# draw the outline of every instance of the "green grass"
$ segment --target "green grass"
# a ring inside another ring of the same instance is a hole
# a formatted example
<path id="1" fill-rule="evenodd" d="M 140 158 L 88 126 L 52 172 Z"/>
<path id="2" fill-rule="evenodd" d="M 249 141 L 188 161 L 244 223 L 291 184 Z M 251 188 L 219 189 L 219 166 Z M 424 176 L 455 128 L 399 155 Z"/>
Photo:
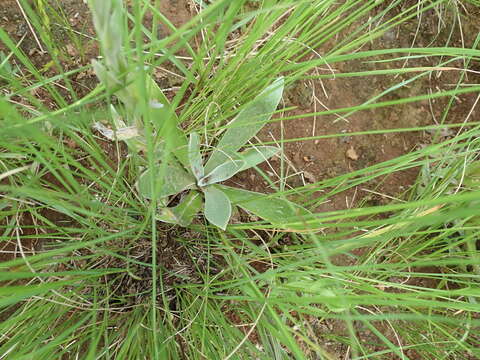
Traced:
<path id="1" fill-rule="evenodd" d="M 0 241 L 6 260 L 0 264 L 0 340 L 0 358 L 25 359 L 255 359 L 334 359 L 347 354 L 353 359 L 464 359 L 479 357 L 480 256 L 476 248 L 480 224 L 477 208 L 480 200 L 478 164 L 480 123 L 471 121 L 466 124 L 451 122 L 451 106 L 458 95 L 480 92 L 480 85 L 464 86 L 465 76 L 449 90 L 391 98 L 399 89 L 436 73 L 438 66 L 465 66 L 458 69 L 464 75 L 480 57 L 476 42 L 463 48 L 453 46 L 366 50 L 360 48 L 406 20 L 420 20 L 419 11 L 438 10 L 444 16 L 464 16 L 459 2 L 421 1 L 399 12 L 401 1 L 312 1 L 266 0 L 259 2 L 216 0 L 180 29 L 167 22 L 173 34 L 159 40 L 156 29 L 142 26 L 141 20 L 146 11 L 151 11 L 156 24 L 168 21 L 145 0 L 133 2 L 129 34 L 133 50 L 126 52 L 129 69 L 167 66 L 183 80 L 171 101 L 186 134 L 196 130 L 212 147 L 229 120 L 278 76 L 284 75 L 288 86 L 298 80 L 333 78 L 329 71 L 317 76 L 313 70 L 358 61 L 376 61 L 375 69 L 334 75 L 340 77 L 390 76 L 393 84 L 377 97 L 355 106 L 295 116 L 290 109 L 279 110 L 272 122 L 297 121 L 301 118 L 339 114 L 348 117 L 357 112 L 379 108 L 390 109 L 421 100 L 444 100 L 446 104 L 440 123 L 425 127 L 373 130 L 348 135 L 356 136 L 444 129 L 449 126 L 456 135 L 394 159 L 292 190 L 285 185 L 285 162 L 281 161 L 280 179 L 266 179 L 280 184 L 272 196 L 292 199 L 312 210 L 338 193 L 407 169 L 421 168 L 417 182 L 400 200 L 379 206 L 360 206 L 343 211 L 319 213 L 294 224 L 284 218 L 284 228 L 302 228 L 306 231 L 286 231 L 263 221 L 232 223 L 225 232 L 208 225 L 201 216 L 188 230 L 155 223 L 156 206 L 142 201 L 135 187 L 138 168 L 155 162 L 153 150 L 142 155 L 127 152 L 124 142 L 108 142 L 92 130 L 92 122 L 109 119 L 108 104 L 117 101 L 100 85 L 84 98 L 76 96 L 71 76 L 86 69 L 63 71 L 60 49 L 34 11 L 27 13 L 56 64 L 56 76 L 46 77 L 0 28 L 0 41 L 8 48 L 7 59 L 11 65 L 14 58 L 22 72 L 14 72 L 0 58 L 0 88 L 6 95 L 0 101 Z M 172 142 L 166 119 L 149 118 L 145 98 L 137 105 L 146 125 L 150 151 L 156 140 L 152 132 Z M 340 133 L 293 139 L 277 139 L 280 145 L 344 135 Z M 52 105 L 46 106 L 31 91 L 42 88 Z M 437 66 L 416 66 L 419 56 Z M 171 265 L 171 251 L 181 255 L 177 266 Z M 145 82 L 149 70 L 141 70 L 138 83 Z M 322 49 L 321 57 L 312 57 L 312 49 Z"/>

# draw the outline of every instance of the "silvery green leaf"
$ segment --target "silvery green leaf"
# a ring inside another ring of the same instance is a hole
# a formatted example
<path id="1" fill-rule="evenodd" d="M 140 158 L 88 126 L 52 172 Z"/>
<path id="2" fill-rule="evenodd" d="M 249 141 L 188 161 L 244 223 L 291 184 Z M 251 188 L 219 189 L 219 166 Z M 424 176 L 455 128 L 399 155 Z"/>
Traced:
<path id="1" fill-rule="evenodd" d="M 220 187 L 229 198 L 234 205 L 238 206 L 251 213 L 269 222 L 273 225 L 286 229 L 293 229 L 308 230 L 305 221 L 312 217 L 312 213 L 303 207 L 287 200 L 274 195 L 269 195 L 220 185 Z"/>
<path id="2" fill-rule="evenodd" d="M 111 93 L 116 95 L 123 104 L 129 113 L 133 113 L 137 103 L 138 103 L 138 99 L 131 96 L 132 90 L 136 86 L 133 84 L 126 86 L 124 80 L 122 80 L 121 75 L 113 71 L 98 61 L 92 59 L 92 66 L 94 70 L 96 75 L 100 81 L 105 87 Z"/>
<path id="3" fill-rule="evenodd" d="M 219 165 L 224 163 L 262 129 L 265 124 L 270 118 L 280 102 L 283 93 L 284 85 L 284 78 L 280 77 L 264 90 L 249 104 L 229 123 L 224 135 L 220 140 L 208 161 L 205 167 L 206 172 L 209 172 Z"/>
<path id="4" fill-rule="evenodd" d="M 130 150 L 135 153 L 142 151 L 146 151 L 147 147 L 146 143 L 146 139 L 139 133 L 138 128 L 131 126 L 130 127 L 126 126 L 124 121 L 113 105 L 111 105 L 110 108 L 112 119 L 116 129 L 117 129 L 113 135 L 117 140 L 121 140 L 125 142 Z M 159 150 L 158 148 L 155 150 Z"/>
<path id="5" fill-rule="evenodd" d="M 121 85 L 121 83 L 103 64 L 96 60 L 91 61 L 93 69 L 95 73 L 98 78 L 108 90 L 111 90 Z"/>
<path id="6" fill-rule="evenodd" d="M 163 129 L 162 135 L 168 135 L 168 141 L 165 141 L 165 148 L 172 152 L 185 168 L 189 168 L 187 137 L 179 127 L 179 120 L 165 95 L 158 86 L 153 78 L 147 74 L 145 78 L 145 89 L 139 89 L 139 72 L 146 70 L 140 67 L 129 69 L 127 59 L 123 45 L 128 43 L 126 26 L 127 12 L 123 4 L 123 0 L 90 0 L 90 5 L 93 14 L 96 31 L 102 48 L 104 66 L 94 60 L 93 65 L 98 77 L 108 90 L 114 93 L 123 104 L 128 115 L 128 126 L 135 126 L 141 134 L 143 127 L 143 114 L 139 113 L 138 103 L 147 100 L 150 117 L 157 129 Z"/>
<path id="7" fill-rule="evenodd" d="M 230 178 L 240 171 L 243 167 L 245 163 L 243 160 L 229 160 L 224 163 L 220 165 L 213 170 L 207 175 L 202 178 L 198 181 L 198 185 L 203 187 L 212 184 L 221 182 Z"/>
<path id="8" fill-rule="evenodd" d="M 164 143 L 185 168 L 189 168 L 188 149 L 188 141 L 186 135 L 178 126 L 179 120 L 174 110 L 161 90 L 151 77 L 147 77 L 146 82 L 146 92 L 149 99 L 149 103 L 150 118 L 155 125 L 157 129 L 164 129 L 164 134 L 168 134 L 168 138 Z M 116 93 L 117 97 L 123 102 L 128 113 L 136 114 L 138 119 L 136 122 L 137 128 L 142 128 L 142 116 L 138 115 L 137 103 L 141 101 L 140 97 L 142 93 L 138 88 L 138 83 L 133 82 L 123 90 Z"/>
<path id="9" fill-rule="evenodd" d="M 116 128 L 121 128 L 126 127 L 126 125 L 121 116 L 118 112 L 116 108 L 112 105 L 110 105 L 110 110 L 113 122 Z"/>
<path id="10" fill-rule="evenodd" d="M 199 135 L 195 132 L 190 134 L 188 149 L 189 160 L 192 171 L 197 180 L 200 180 L 204 175 L 204 170 L 202 162 L 202 157 L 200 151 L 200 139 Z"/>
<path id="11" fill-rule="evenodd" d="M 148 106 L 149 104 L 150 118 L 158 129 L 164 129 L 164 133 L 168 134 L 168 143 L 169 149 L 182 164 L 185 168 L 189 168 L 188 149 L 188 141 L 186 135 L 178 126 L 179 120 L 175 112 L 172 108 L 168 100 L 155 82 L 151 77 L 146 77 L 146 92 L 149 99 Z M 118 91 L 115 94 L 123 103 L 128 114 L 136 114 L 132 117 L 136 118 L 135 124 L 139 129 L 143 128 L 142 117 L 138 112 L 138 102 L 142 101 L 141 97 L 142 93 L 138 88 L 138 83 L 134 79 L 129 77 L 128 81 L 129 85 L 125 88 Z"/>
<path id="12" fill-rule="evenodd" d="M 179 127 L 179 119 L 164 93 L 162 91 L 151 76 L 146 79 L 147 83 L 147 93 L 150 99 L 149 103 L 152 104 L 154 103 L 163 104 L 163 106 L 150 106 L 151 118 L 157 125 L 158 128 L 163 128 L 168 136 L 168 144 L 172 152 L 178 160 L 185 168 L 189 168 L 188 147 L 188 142 L 186 134 Z"/>
<path id="13" fill-rule="evenodd" d="M 161 209 L 160 214 L 156 215 L 156 219 L 160 221 L 180 225 L 185 227 L 189 225 L 192 221 L 195 215 L 201 210 L 202 204 L 202 198 L 201 194 L 197 191 L 191 191 L 177 206 L 170 208 L 165 208 Z"/>
<path id="14" fill-rule="evenodd" d="M 243 171 L 255 166 L 267 160 L 271 157 L 279 153 L 280 149 L 276 147 L 270 146 L 259 146 L 247 149 L 237 155 L 237 156 L 245 162 L 240 171 Z"/>
<path id="15" fill-rule="evenodd" d="M 150 199 L 152 198 L 155 190 L 158 199 L 171 195 L 177 194 L 187 189 L 192 189 L 195 185 L 195 179 L 178 164 L 171 163 L 167 165 L 161 164 L 155 165 L 154 169 L 148 169 L 143 173 L 141 174 L 137 183 L 137 188 L 140 194 L 145 198 Z M 154 182 L 153 190 L 151 184 L 151 176 L 153 176 Z"/>
<path id="16" fill-rule="evenodd" d="M 126 59 L 122 49 L 123 44 L 126 39 L 126 34 L 124 25 L 126 14 L 122 0 L 90 0 L 90 6 L 93 16 L 94 24 L 97 34 L 107 66 L 117 74 L 125 72 L 126 68 Z"/>
<path id="17" fill-rule="evenodd" d="M 204 213 L 207 220 L 214 225 L 224 230 L 225 230 L 227 225 L 230 218 L 232 209 L 230 200 L 224 192 L 215 186 L 208 186 L 203 189 L 204 194 L 205 198 L 205 208 Z"/>

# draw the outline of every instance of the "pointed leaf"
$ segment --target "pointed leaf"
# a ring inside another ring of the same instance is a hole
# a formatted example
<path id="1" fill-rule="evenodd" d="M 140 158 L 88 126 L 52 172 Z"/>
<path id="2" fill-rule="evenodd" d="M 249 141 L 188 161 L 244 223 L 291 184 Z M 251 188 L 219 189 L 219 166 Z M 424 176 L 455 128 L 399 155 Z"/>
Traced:
<path id="1" fill-rule="evenodd" d="M 271 157 L 279 153 L 280 149 L 276 147 L 270 146 L 256 146 L 258 147 L 248 149 L 238 154 L 238 157 L 244 161 L 245 163 L 240 171 L 243 171 L 255 166 L 267 160 Z"/>
<path id="2" fill-rule="evenodd" d="M 218 227 L 225 230 L 231 215 L 232 210 L 230 201 L 226 194 L 216 186 L 209 186 L 204 188 L 205 202 L 205 216 L 209 222 Z"/>
<path id="3" fill-rule="evenodd" d="M 146 77 L 146 93 L 149 99 L 150 118 L 157 121 L 157 128 L 164 127 L 164 133 L 169 135 L 168 140 L 171 150 L 175 156 L 185 167 L 189 166 L 186 134 L 178 127 L 179 120 L 175 112 L 171 107 L 170 103 L 162 91 L 151 77 Z M 116 78 L 117 74 L 106 69 L 104 65 L 94 60 L 92 64 L 99 79 L 109 91 L 113 91 L 123 104 L 127 113 L 134 119 L 140 119 L 142 118 L 138 112 L 138 103 L 143 92 L 138 89 L 138 84 L 135 80 L 135 74 L 131 74 L 126 82 L 129 86 L 121 87 L 124 85 L 121 79 Z M 139 120 L 135 123 L 138 129 L 144 128 L 142 122 Z M 133 150 L 138 150 L 133 147 L 137 144 L 132 143 Z"/>
<path id="4" fill-rule="evenodd" d="M 188 142 L 187 137 L 183 130 L 179 128 L 180 121 L 166 96 L 156 83 L 153 78 L 149 77 L 147 79 L 147 92 L 150 100 L 149 103 L 150 105 L 151 119 L 157 123 L 157 128 L 162 129 L 159 136 L 163 136 L 166 139 L 165 142 L 170 150 L 185 168 L 189 168 L 188 147 Z M 163 107 L 159 107 L 158 104 L 163 104 Z"/>
<path id="5" fill-rule="evenodd" d="M 122 0 L 100 1 L 90 1 L 90 6 L 93 16 L 94 25 L 98 36 L 101 47 L 107 66 L 117 73 L 123 73 L 126 69 L 126 58 L 125 53 L 122 49 L 127 33 L 124 25 L 125 13 Z"/>
<path id="6" fill-rule="evenodd" d="M 177 224 L 185 227 L 189 225 L 192 221 L 195 215 L 201 210 L 202 204 L 202 198 L 201 194 L 197 191 L 191 191 L 177 206 L 170 208 L 163 208 L 160 213 L 156 217 L 157 220 L 168 223 Z"/>
<path id="7" fill-rule="evenodd" d="M 135 153 L 142 151 L 146 152 L 147 149 L 146 140 L 143 135 L 140 135 L 137 128 L 135 128 L 138 136 L 125 139 L 126 138 L 122 138 L 117 137 L 118 140 L 124 140 L 130 150 Z M 111 111 L 112 119 L 116 129 L 121 129 L 126 128 L 125 123 L 122 118 L 113 105 L 111 105 L 110 109 Z M 160 150 L 159 148 L 155 150 Z M 118 130 L 117 133 L 118 136 Z"/>
<path id="8" fill-rule="evenodd" d="M 283 228 L 307 230 L 304 221 L 312 216 L 311 212 L 301 206 L 282 198 L 264 194 L 225 186 L 221 185 L 220 187 L 230 199 L 232 203 L 265 220 L 276 226 Z"/>
<path id="9" fill-rule="evenodd" d="M 229 179 L 241 170 L 246 163 L 242 160 L 226 160 L 228 161 L 220 165 L 207 175 L 202 178 L 198 181 L 198 186 L 205 186 L 223 181 Z"/>
<path id="10" fill-rule="evenodd" d="M 109 72 L 107 68 L 101 63 L 95 60 L 92 60 L 91 63 L 94 71 L 98 79 L 103 83 L 107 90 L 112 90 L 118 87 L 122 84 L 114 75 L 113 73 Z"/>
<path id="11" fill-rule="evenodd" d="M 164 142 L 168 148 L 182 164 L 185 168 L 189 168 L 188 151 L 188 142 L 187 137 L 183 131 L 178 127 L 179 120 L 168 99 L 151 76 L 147 76 L 145 80 L 145 93 L 149 100 L 148 103 L 149 116 L 157 129 L 160 129 L 159 134 L 163 136 Z M 143 127 L 142 120 L 143 115 L 139 113 L 138 103 L 143 101 L 142 96 L 144 92 L 140 91 L 136 78 L 138 78 L 138 73 L 133 72 L 129 75 L 127 83 L 130 84 L 122 91 L 115 93 L 124 104 L 128 114 L 135 114 L 135 118 L 140 119 L 136 122 L 138 127 Z"/>
<path id="12" fill-rule="evenodd" d="M 275 111 L 281 99 L 284 86 L 284 79 L 281 77 L 263 91 L 230 122 L 229 127 L 219 142 L 215 150 L 208 161 L 206 167 L 206 171 L 209 172 L 219 165 L 225 162 L 254 136 L 259 132 Z"/>
<path id="13" fill-rule="evenodd" d="M 189 160 L 192 171 L 197 180 L 200 180 L 204 175 L 204 170 L 202 162 L 202 157 L 200 151 L 200 139 L 199 135 L 195 132 L 190 134 L 188 149 Z"/>
<path id="14" fill-rule="evenodd" d="M 148 169 L 142 174 L 141 174 L 137 183 L 137 189 L 142 196 L 148 199 L 152 199 L 155 190 L 157 193 L 157 199 L 171 195 L 177 194 L 184 190 L 192 188 L 195 186 L 195 179 L 178 164 L 171 163 L 165 166 L 161 164 L 157 165 L 152 169 Z M 151 178 L 152 174 L 154 179 L 154 188 L 151 187 Z"/>

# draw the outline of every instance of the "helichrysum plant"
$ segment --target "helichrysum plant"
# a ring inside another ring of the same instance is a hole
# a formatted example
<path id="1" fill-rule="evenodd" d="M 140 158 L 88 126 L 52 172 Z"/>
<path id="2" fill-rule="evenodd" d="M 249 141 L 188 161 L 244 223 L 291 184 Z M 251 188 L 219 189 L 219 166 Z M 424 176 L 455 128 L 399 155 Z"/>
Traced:
<path id="1" fill-rule="evenodd" d="M 301 223 L 310 213 L 305 209 L 285 199 L 226 186 L 221 184 L 238 173 L 253 167 L 280 153 L 280 149 L 272 146 L 254 146 L 244 149 L 245 145 L 260 131 L 276 109 L 282 97 L 284 86 L 284 80 L 281 76 L 257 96 L 251 103 L 247 104 L 229 124 L 213 150 L 208 154 L 202 151 L 202 139 L 198 133 L 192 132 L 187 136 L 178 126 L 178 118 L 170 108 L 168 100 L 152 78 L 147 76 L 145 83 L 146 89 L 141 92 L 135 79 L 138 72 L 145 70 L 129 66 L 124 47 L 126 36 L 124 23 L 126 12 L 120 0 L 90 0 L 95 25 L 104 58 L 103 62 L 93 61 L 93 66 L 99 79 L 108 90 L 116 95 L 124 106 L 125 122 L 112 105 L 112 116 L 116 131 L 116 139 L 125 141 L 132 152 L 146 151 L 144 117 L 137 105 L 141 100 L 141 94 L 148 97 L 147 102 L 151 117 L 174 122 L 171 136 L 173 156 L 166 160 L 162 155 L 165 144 L 161 140 L 155 148 L 156 165 L 140 172 L 136 186 L 139 193 L 146 200 L 156 199 L 158 206 L 157 220 L 187 227 L 197 214 L 203 210 L 206 219 L 212 224 L 222 229 L 226 228 L 232 213 L 232 206 L 236 205 L 277 226 L 281 226 L 288 220 Z M 171 198 L 181 199 L 175 206 L 168 207 Z"/>

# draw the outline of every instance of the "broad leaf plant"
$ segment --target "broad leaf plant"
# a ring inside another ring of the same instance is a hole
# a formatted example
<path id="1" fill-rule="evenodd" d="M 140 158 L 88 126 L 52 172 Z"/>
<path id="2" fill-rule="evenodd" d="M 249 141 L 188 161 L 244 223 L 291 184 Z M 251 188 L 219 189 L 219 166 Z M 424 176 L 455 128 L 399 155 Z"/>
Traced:
<path id="1" fill-rule="evenodd" d="M 310 214 L 308 210 L 279 196 L 263 194 L 227 186 L 222 183 L 240 172 L 253 167 L 280 153 L 280 148 L 272 146 L 253 146 L 245 148 L 249 141 L 259 132 L 275 111 L 282 97 L 284 86 L 284 78 L 278 78 L 240 111 L 236 117 L 229 123 L 213 150 L 208 153 L 202 150 L 202 138 L 197 132 L 192 132 L 187 136 L 179 126 L 179 120 L 166 97 L 151 77 L 147 76 L 143 93 L 135 80 L 140 70 L 129 67 L 124 47 L 127 36 L 124 24 L 126 13 L 121 0 L 90 0 L 96 30 L 104 58 L 103 63 L 95 60 L 92 63 L 97 76 L 106 89 L 117 96 L 123 106 L 124 118 L 115 107 L 111 106 L 112 119 L 116 130 L 114 135 L 106 133 L 109 131 L 103 128 L 104 135 L 113 139 L 125 141 L 130 151 L 138 153 L 147 151 L 144 118 L 137 107 L 141 94 L 148 96 L 147 103 L 150 117 L 169 121 L 173 130 L 170 135 L 173 155 L 167 160 L 162 155 L 166 145 L 164 141 L 159 141 L 155 149 L 155 155 L 158 159 L 154 166 L 140 171 L 136 187 L 140 195 L 148 202 L 155 198 L 159 204 L 156 220 L 187 227 L 202 210 L 206 219 L 212 224 L 225 230 L 231 217 L 233 206 L 237 206 L 277 226 L 282 226 L 289 221 L 301 224 Z M 170 199 L 181 199 L 175 206 L 170 206 Z M 97 129 L 102 129 L 101 124 Z"/>

